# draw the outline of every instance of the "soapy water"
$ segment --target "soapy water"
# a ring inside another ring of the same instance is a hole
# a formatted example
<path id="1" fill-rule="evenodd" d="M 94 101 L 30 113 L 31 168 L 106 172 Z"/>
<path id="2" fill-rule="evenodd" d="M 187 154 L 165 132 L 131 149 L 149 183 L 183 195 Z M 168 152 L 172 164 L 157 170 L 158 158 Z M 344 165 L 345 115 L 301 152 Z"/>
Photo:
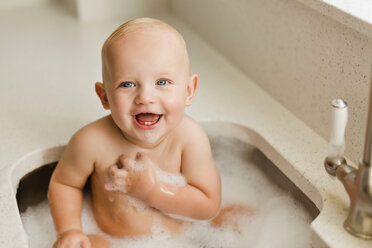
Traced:
<path id="1" fill-rule="evenodd" d="M 186 227 L 181 234 L 172 234 L 157 221 L 154 221 L 150 235 L 133 238 L 112 238 L 100 231 L 95 222 L 90 208 L 89 197 L 84 198 L 84 205 L 82 213 L 83 232 L 88 233 L 95 233 L 105 236 L 110 242 L 110 248 L 129 247 L 154 248 L 158 247 L 165 248 L 229 248 L 250 247 L 263 248 L 268 247 L 289 248 L 310 248 L 310 226 L 311 218 L 309 214 L 289 193 L 270 181 L 263 171 L 259 169 L 260 163 L 249 161 L 248 154 L 250 148 L 248 144 L 225 138 L 211 143 L 215 160 L 221 175 L 222 187 L 222 207 L 232 204 L 244 204 L 256 210 L 252 216 L 243 215 L 238 216 L 239 233 L 229 227 L 221 228 L 211 227 L 207 221 L 201 221 L 187 222 Z M 29 238 L 30 248 L 42 248 L 51 247 L 55 240 L 56 236 L 47 200 L 35 206 L 29 207 L 21 216 L 25 230 Z M 133 199 L 134 204 L 138 204 L 137 199 Z M 144 206 L 138 205 L 139 210 Z"/>

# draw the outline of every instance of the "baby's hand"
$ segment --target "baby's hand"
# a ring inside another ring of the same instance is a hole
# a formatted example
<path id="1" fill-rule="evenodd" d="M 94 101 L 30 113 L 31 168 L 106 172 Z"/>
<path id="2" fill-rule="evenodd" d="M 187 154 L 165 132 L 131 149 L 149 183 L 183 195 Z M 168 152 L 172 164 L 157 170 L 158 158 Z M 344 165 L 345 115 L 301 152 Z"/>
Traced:
<path id="1" fill-rule="evenodd" d="M 109 178 L 108 183 L 105 184 L 105 188 L 110 191 L 122 192 L 138 198 L 142 200 L 146 199 L 155 185 L 156 183 L 156 174 L 155 169 L 151 160 L 148 156 L 142 153 L 137 153 L 136 158 L 132 159 L 124 155 L 120 156 L 119 163 L 114 165 L 110 166 L 108 170 Z"/>
<path id="2" fill-rule="evenodd" d="M 87 236 L 81 231 L 76 229 L 72 229 L 64 232 L 60 235 L 59 236 L 56 242 L 54 243 L 53 248 L 91 248 L 91 244 Z"/>

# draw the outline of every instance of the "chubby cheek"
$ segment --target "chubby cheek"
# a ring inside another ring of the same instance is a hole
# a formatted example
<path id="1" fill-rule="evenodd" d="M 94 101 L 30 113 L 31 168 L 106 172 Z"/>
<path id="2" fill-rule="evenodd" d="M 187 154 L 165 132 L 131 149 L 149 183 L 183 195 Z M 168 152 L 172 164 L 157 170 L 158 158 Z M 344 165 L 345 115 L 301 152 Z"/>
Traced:
<path id="1" fill-rule="evenodd" d="M 185 97 L 180 95 L 178 95 L 178 96 L 170 98 L 167 99 L 167 103 L 165 104 L 166 108 L 166 111 L 170 120 L 175 121 L 180 119 L 183 117 L 185 106 Z"/>
<path id="2" fill-rule="evenodd" d="M 124 99 L 122 98 L 116 97 L 115 99 L 115 96 L 112 100 L 112 106 L 113 106 L 112 108 L 117 111 L 120 112 L 124 112 L 127 105 Z"/>
<path id="3" fill-rule="evenodd" d="M 117 125 L 121 126 L 125 124 L 125 118 L 127 118 L 127 119 L 132 116 L 128 115 L 130 116 L 126 115 L 129 113 L 129 105 L 125 99 L 121 98 L 117 98 L 113 97 L 111 100 L 110 107 L 111 105 L 111 113 L 113 117 L 113 118 L 117 124 Z"/>

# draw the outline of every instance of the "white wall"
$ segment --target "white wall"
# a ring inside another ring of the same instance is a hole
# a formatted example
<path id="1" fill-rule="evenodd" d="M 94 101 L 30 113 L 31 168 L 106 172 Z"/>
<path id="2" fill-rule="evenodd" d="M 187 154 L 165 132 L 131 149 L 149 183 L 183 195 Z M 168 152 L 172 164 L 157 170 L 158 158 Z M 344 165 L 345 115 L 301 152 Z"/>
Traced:
<path id="1" fill-rule="evenodd" d="M 161 13 L 169 11 L 170 0 L 0 0 L 0 9 L 25 7 L 48 2 L 56 2 L 61 3 L 80 21 L 84 22 L 97 21 L 124 16 L 127 18 L 134 18 L 140 16 L 160 15 Z"/>
<path id="2" fill-rule="evenodd" d="M 129 17 L 145 16 L 156 13 L 160 13 L 168 10 L 169 5 L 167 0 L 71 0 L 76 2 L 77 15 L 80 21 L 91 21 L 100 20 L 108 18 L 124 16 Z"/>
<path id="3" fill-rule="evenodd" d="M 46 2 L 50 1 L 54 1 L 52 0 L 0 0 L 0 9 L 7 9 L 12 8 L 23 7 L 32 5 Z"/>
<path id="4" fill-rule="evenodd" d="M 349 119 L 346 135 L 347 148 L 346 155 L 357 163 L 362 155 L 362 149 L 364 141 L 369 90 L 372 64 L 372 42 L 369 38 L 322 14 L 294 0 L 186 0 L 171 0 L 171 9 L 174 13 L 186 22 L 247 75 L 253 79 L 264 89 L 299 118 L 325 138 L 328 139 L 330 131 L 330 100 L 341 96 L 349 103 Z M 226 82 L 227 87 L 233 87 L 233 82 Z"/>

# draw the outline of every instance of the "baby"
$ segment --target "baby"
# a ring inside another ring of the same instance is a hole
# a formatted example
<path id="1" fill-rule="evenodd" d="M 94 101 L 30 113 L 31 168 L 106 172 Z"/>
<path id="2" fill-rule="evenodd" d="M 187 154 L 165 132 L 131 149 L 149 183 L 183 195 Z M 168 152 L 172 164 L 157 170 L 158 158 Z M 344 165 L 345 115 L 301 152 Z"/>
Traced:
<path id="1" fill-rule="evenodd" d="M 155 221 L 175 233 L 181 231 L 182 221 L 172 217 L 181 216 L 192 219 L 207 220 L 216 216 L 219 210 L 221 198 L 220 177 L 212 156 L 208 138 L 200 126 L 192 119 L 184 113 L 185 106 L 191 105 L 198 83 L 198 76 L 190 74 L 189 61 L 185 43 L 181 35 L 172 27 L 161 21 L 148 18 L 139 18 L 127 22 L 114 31 L 104 44 L 102 50 L 102 63 L 103 83 L 97 82 L 94 88 L 104 108 L 110 110 L 111 114 L 85 126 L 72 136 L 52 176 L 49 187 L 48 198 L 58 238 L 53 247 L 109 247 L 108 242 L 101 236 L 83 234 L 80 220 L 83 196 L 82 189 L 90 176 L 91 182 L 91 200 L 94 217 L 99 227 L 107 234 L 117 237 L 131 237 L 150 233 L 152 225 Z M 221 217 L 214 223 L 219 224 Z"/>

